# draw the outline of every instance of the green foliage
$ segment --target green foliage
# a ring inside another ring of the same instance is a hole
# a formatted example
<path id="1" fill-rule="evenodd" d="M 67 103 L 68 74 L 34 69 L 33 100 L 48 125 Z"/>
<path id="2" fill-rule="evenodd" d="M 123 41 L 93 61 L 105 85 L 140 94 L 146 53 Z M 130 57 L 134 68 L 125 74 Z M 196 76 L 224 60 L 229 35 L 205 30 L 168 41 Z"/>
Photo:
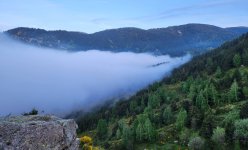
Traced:
<path id="1" fill-rule="evenodd" d="M 176 124 L 176 128 L 179 132 L 180 131 L 183 129 L 187 116 L 187 112 L 183 109 L 181 109 L 177 116 L 176 122 L 175 126 Z"/>
<path id="2" fill-rule="evenodd" d="M 248 49 L 246 48 L 247 49 L 243 50 L 242 56 L 243 64 L 243 65 L 248 66 Z"/>
<path id="3" fill-rule="evenodd" d="M 133 133 L 131 129 L 128 125 L 124 125 L 123 130 L 122 136 L 123 144 L 125 145 L 126 149 L 130 150 L 134 149 L 133 144 L 134 144 L 134 140 Z"/>
<path id="4" fill-rule="evenodd" d="M 215 105 L 215 106 L 219 106 L 220 104 L 220 100 L 218 96 L 218 92 L 215 87 L 214 84 L 210 84 L 210 88 L 209 86 L 210 90 L 210 96 L 213 101 Z"/>
<path id="5" fill-rule="evenodd" d="M 201 127 L 200 131 L 200 135 L 204 137 L 209 139 L 209 137 L 210 139 L 213 133 L 213 123 L 214 117 L 211 111 L 208 111 L 210 112 L 206 112 L 208 113 L 206 114 Z"/>
<path id="6" fill-rule="evenodd" d="M 136 111 L 137 105 L 138 107 L 137 101 L 132 101 L 131 100 L 129 109 L 131 113 L 134 113 Z"/>
<path id="7" fill-rule="evenodd" d="M 146 120 L 144 126 L 145 135 L 147 140 L 150 141 L 150 142 L 155 140 L 156 136 L 156 132 L 153 126 L 152 125 L 152 124 L 149 118 L 146 118 Z"/>
<path id="8" fill-rule="evenodd" d="M 248 87 L 246 86 L 244 87 L 243 87 L 242 91 L 245 97 L 248 98 Z M 246 83 L 247 83 L 247 82 L 246 81 Z"/>
<path id="9" fill-rule="evenodd" d="M 153 84 L 146 89 L 144 89 L 133 96 L 128 100 L 119 101 L 112 107 L 101 108 L 97 112 L 86 114 L 79 124 L 81 131 L 89 131 L 96 128 L 98 120 L 105 119 L 109 127 L 109 133 L 116 133 L 116 136 L 109 134 L 108 139 L 99 137 L 99 130 L 96 135 L 100 143 L 123 143 L 123 147 L 127 149 L 136 148 L 136 145 L 142 145 L 145 143 L 149 145 L 163 146 L 172 143 L 176 145 L 186 146 L 188 142 L 191 149 L 202 149 L 206 140 L 206 147 L 222 149 L 216 145 L 233 145 L 238 139 L 241 144 L 245 141 L 244 134 L 246 130 L 245 123 L 234 123 L 241 118 L 247 118 L 248 104 L 243 103 L 248 97 L 248 68 L 240 64 L 246 65 L 244 58 L 248 56 L 248 34 L 239 39 L 224 45 L 219 48 L 208 53 L 195 58 L 190 62 L 175 70 L 172 76 L 163 80 L 162 82 Z M 240 62 L 238 60 L 236 54 L 242 54 Z M 190 138 L 193 133 L 197 134 L 194 138 Z M 117 126 L 114 122 L 119 122 Z M 113 149 L 122 149 L 119 147 Z M 178 139 L 179 143 L 175 143 Z M 236 64 L 234 68 L 234 61 Z M 234 147 L 230 147 L 232 150 Z"/>
<path id="10" fill-rule="evenodd" d="M 171 123 L 173 119 L 173 115 L 170 107 L 166 107 L 164 110 L 163 115 L 163 120 L 166 125 L 170 124 Z"/>
<path id="11" fill-rule="evenodd" d="M 233 144 L 234 140 L 234 129 L 235 131 L 234 123 L 230 122 L 226 124 L 225 127 L 225 139 L 228 144 Z"/>
<path id="12" fill-rule="evenodd" d="M 193 82 L 190 86 L 188 97 L 189 99 L 194 100 L 196 95 L 196 87 L 194 83 Z"/>
<path id="13" fill-rule="evenodd" d="M 148 100 L 148 106 L 152 108 L 155 108 L 160 106 L 160 97 L 156 94 L 158 93 L 153 93 L 155 94 L 150 94 Z"/>
<path id="14" fill-rule="evenodd" d="M 98 137 L 102 139 L 106 137 L 107 135 L 108 130 L 107 125 L 107 124 L 106 120 L 102 119 L 101 118 L 98 122 L 97 129 L 97 133 Z"/>
<path id="15" fill-rule="evenodd" d="M 238 140 L 239 140 L 239 142 L 245 145 L 247 145 L 248 143 L 248 119 L 243 119 L 235 121 L 235 132 L 234 130 L 235 135 L 235 139 Z"/>
<path id="16" fill-rule="evenodd" d="M 225 140 L 225 129 L 224 128 L 216 127 L 218 128 L 214 129 L 213 134 L 211 139 L 218 145 L 220 145 L 224 144 Z"/>
<path id="17" fill-rule="evenodd" d="M 120 139 L 122 135 L 120 129 L 118 128 L 116 132 L 116 138 L 119 139 Z"/>
<path id="18" fill-rule="evenodd" d="M 239 67 L 241 64 L 241 56 L 239 54 L 235 54 L 233 58 L 233 64 L 235 67 Z"/>
<path id="19" fill-rule="evenodd" d="M 151 142 L 155 140 L 156 138 L 156 131 L 147 115 L 145 114 L 140 114 L 142 115 L 138 115 L 137 120 L 138 118 L 138 124 L 135 131 L 136 131 L 136 137 L 137 141 L 143 142 L 141 141 L 147 141 Z"/>
<path id="20" fill-rule="evenodd" d="M 205 143 L 203 139 L 200 137 L 195 137 L 191 139 L 188 145 L 190 146 L 188 147 L 192 150 L 202 150 L 204 146 L 204 142 Z"/>
<path id="21" fill-rule="evenodd" d="M 209 108 L 208 102 L 207 101 L 203 95 L 203 91 L 201 90 L 199 94 L 197 95 L 196 100 L 196 106 L 200 109 L 205 111 L 206 110 Z"/>
<path id="22" fill-rule="evenodd" d="M 240 111 L 240 117 L 241 119 L 245 119 L 248 118 L 248 102 L 246 102 L 242 107 Z"/>
<path id="23" fill-rule="evenodd" d="M 218 78 L 222 77 L 222 72 L 220 66 L 218 66 L 215 73 L 215 77 Z"/>
<path id="24" fill-rule="evenodd" d="M 26 113 L 23 113 L 23 116 L 33 115 L 37 115 L 38 113 L 38 109 L 37 111 L 34 107 L 30 112 Z"/>
<path id="25" fill-rule="evenodd" d="M 240 111 L 238 110 L 233 110 L 231 111 L 225 115 L 223 122 L 223 124 L 226 128 L 228 124 L 234 124 L 235 120 L 238 120 L 240 117 Z"/>
<path id="26" fill-rule="evenodd" d="M 230 88 L 229 93 L 229 102 L 233 102 L 238 101 L 238 88 L 239 90 L 238 84 L 236 80 L 234 80 Z"/>

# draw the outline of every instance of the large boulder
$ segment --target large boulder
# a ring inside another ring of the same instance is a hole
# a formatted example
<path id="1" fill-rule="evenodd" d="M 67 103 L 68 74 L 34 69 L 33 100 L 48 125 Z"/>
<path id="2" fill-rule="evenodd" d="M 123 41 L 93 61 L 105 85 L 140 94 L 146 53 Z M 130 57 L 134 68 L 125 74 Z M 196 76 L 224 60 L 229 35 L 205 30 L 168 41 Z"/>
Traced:
<path id="1" fill-rule="evenodd" d="M 32 115 L 30 116 L 15 116 L 0 118 L 0 150 L 77 150 L 79 146 L 79 143 L 76 137 L 76 133 L 77 125 L 73 119 L 66 120 L 58 118 L 54 116 L 46 115 Z"/>

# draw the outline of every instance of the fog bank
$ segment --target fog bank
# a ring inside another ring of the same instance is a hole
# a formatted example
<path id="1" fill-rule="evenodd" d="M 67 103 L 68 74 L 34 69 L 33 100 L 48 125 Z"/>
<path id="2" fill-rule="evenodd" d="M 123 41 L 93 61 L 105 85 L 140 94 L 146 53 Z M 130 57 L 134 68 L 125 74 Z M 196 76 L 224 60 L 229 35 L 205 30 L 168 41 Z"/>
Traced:
<path id="1" fill-rule="evenodd" d="M 67 113 L 76 109 L 81 109 L 88 110 L 94 106 L 112 98 L 117 98 L 132 94 L 167 75 L 174 68 L 186 62 L 190 59 L 189 55 L 178 58 L 172 58 L 168 56 L 160 56 L 156 57 L 149 54 L 137 54 L 128 52 L 116 53 L 106 52 L 94 50 L 83 52 L 70 53 L 63 51 L 33 47 L 19 43 L 8 38 L 0 34 L 0 111 L 0 115 L 6 115 L 10 113 L 15 114 L 29 111 L 34 107 L 39 110 L 43 110 L 47 113 L 56 113 L 54 114 Z M 155 65 L 160 63 L 162 65 Z"/>

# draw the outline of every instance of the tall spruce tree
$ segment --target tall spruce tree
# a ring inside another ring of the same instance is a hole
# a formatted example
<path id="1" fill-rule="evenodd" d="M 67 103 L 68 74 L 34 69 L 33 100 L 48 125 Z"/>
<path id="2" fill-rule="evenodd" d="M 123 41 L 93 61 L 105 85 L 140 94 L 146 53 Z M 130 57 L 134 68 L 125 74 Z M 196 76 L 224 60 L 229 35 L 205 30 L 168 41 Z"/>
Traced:
<path id="1" fill-rule="evenodd" d="M 170 123 L 171 123 L 173 117 L 172 112 L 170 107 L 169 106 L 165 108 L 163 114 L 163 120 L 166 125 Z"/>
<path id="2" fill-rule="evenodd" d="M 106 120 L 102 119 L 101 118 L 98 122 L 97 129 L 97 133 L 98 137 L 102 139 L 106 137 L 107 135 L 108 129 L 107 128 L 107 124 Z"/>
<path id="3" fill-rule="evenodd" d="M 235 79 L 232 84 L 229 91 L 229 102 L 239 101 L 238 100 L 238 88 L 239 90 L 238 84 L 236 80 L 237 79 Z"/>
<path id="4" fill-rule="evenodd" d="M 176 121 L 176 128 L 179 132 L 180 131 L 183 129 L 187 116 L 187 114 L 186 110 L 183 109 L 182 108 L 178 114 Z"/>
<path id="5" fill-rule="evenodd" d="M 239 54 L 235 54 L 233 58 L 233 64 L 235 67 L 239 67 L 241 64 L 241 58 Z"/>

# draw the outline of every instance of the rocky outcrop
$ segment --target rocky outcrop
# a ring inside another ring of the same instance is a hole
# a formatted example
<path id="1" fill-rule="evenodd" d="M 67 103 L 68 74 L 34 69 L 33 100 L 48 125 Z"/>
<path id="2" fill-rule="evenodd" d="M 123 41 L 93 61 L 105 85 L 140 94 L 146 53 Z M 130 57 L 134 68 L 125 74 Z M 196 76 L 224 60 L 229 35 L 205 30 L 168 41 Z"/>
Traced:
<path id="1" fill-rule="evenodd" d="M 31 116 L 15 116 L 0 118 L 0 150 L 77 150 L 79 146 L 79 142 L 77 141 L 76 134 L 77 125 L 74 120 L 65 120 L 58 118 L 54 116 L 49 116 L 33 115 Z"/>

